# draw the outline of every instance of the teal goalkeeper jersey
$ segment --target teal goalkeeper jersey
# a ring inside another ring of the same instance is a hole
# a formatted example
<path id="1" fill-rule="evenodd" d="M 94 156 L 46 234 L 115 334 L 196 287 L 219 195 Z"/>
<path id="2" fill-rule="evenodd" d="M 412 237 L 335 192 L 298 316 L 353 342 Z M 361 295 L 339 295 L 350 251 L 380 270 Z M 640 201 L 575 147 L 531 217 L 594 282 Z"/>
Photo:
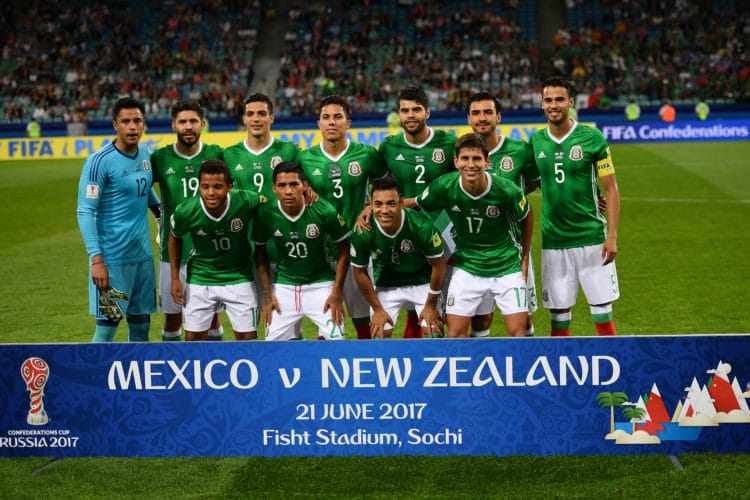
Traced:
<path id="1" fill-rule="evenodd" d="M 178 205 L 170 221 L 171 231 L 176 238 L 191 235 L 194 247 L 187 266 L 187 283 L 202 285 L 228 285 L 253 281 L 252 264 L 252 253 L 249 236 L 257 211 L 265 199 L 253 191 L 231 190 L 228 194 L 229 200 L 225 211 L 220 217 L 214 217 L 207 212 L 200 196 L 191 198 Z"/>
<path id="2" fill-rule="evenodd" d="M 371 230 L 353 231 L 351 237 L 351 265 L 359 267 L 367 267 L 372 256 L 375 286 L 396 287 L 420 285 L 430 282 L 432 267 L 426 259 L 441 257 L 444 252 L 442 241 L 431 220 L 425 213 L 405 208 L 402 211 L 402 224 L 394 235 L 387 234 L 380 226 L 374 216 Z"/>
<path id="3" fill-rule="evenodd" d="M 467 193 L 462 186 L 459 171 L 437 179 L 416 199 L 418 206 L 427 210 L 445 209 L 454 225 L 456 249 L 453 255 L 455 266 L 477 276 L 490 277 L 498 277 L 521 271 L 521 243 L 515 230 L 517 222 L 522 220 L 529 214 L 529 206 L 521 189 L 509 180 L 487 173 L 488 185 L 485 192 L 475 197 Z"/>
<path id="4" fill-rule="evenodd" d="M 111 141 L 93 154 L 85 162 L 79 179 L 77 217 L 80 230 L 89 258 L 101 253 L 106 264 L 124 264 L 153 259 L 148 222 L 148 206 L 152 183 L 152 171 L 147 146 L 140 144 L 136 153 L 130 154 L 119 151 Z"/>
<path id="5" fill-rule="evenodd" d="M 326 260 L 326 237 L 335 242 L 345 241 L 350 234 L 345 222 L 331 204 L 321 198 L 309 206 L 303 206 L 301 212 L 294 217 L 287 214 L 280 206 L 278 200 L 273 200 L 263 205 L 259 211 L 252 237 L 258 245 L 274 240 L 278 253 L 279 260 L 276 274 L 276 283 L 292 285 L 301 285 L 335 280 L 335 273 Z"/>
<path id="6" fill-rule="evenodd" d="M 456 136 L 449 132 L 430 128 L 430 135 L 427 141 L 420 145 L 408 143 L 403 132 L 385 138 L 379 147 L 379 151 L 383 157 L 392 175 L 401 188 L 405 198 L 417 197 L 429 185 L 436 179 L 441 176 L 455 171 L 454 163 Z"/>
<path id="7" fill-rule="evenodd" d="M 566 136 L 559 140 L 551 136 L 546 127 L 532 134 L 530 141 L 541 178 L 543 204 L 541 218 L 542 248 L 549 249 L 571 248 L 601 244 L 606 240 L 606 220 L 598 209 L 598 176 L 614 175 L 614 168 L 609 147 L 602 133 L 597 129 L 576 122 Z"/>
<path id="8" fill-rule="evenodd" d="M 178 152 L 175 143 L 158 149 L 152 153 L 151 158 L 153 169 L 153 182 L 159 184 L 162 206 L 163 220 L 168 221 L 179 203 L 185 200 L 199 195 L 199 170 L 203 161 L 211 159 L 222 159 L 223 148 L 218 145 L 208 145 L 201 142 L 199 151 L 191 157 L 185 156 Z M 161 236 L 161 244 L 160 261 L 169 262 L 168 248 L 169 224 L 163 224 Z M 183 250 L 180 262 L 186 262 L 192 249 L 192 241 L 188 235 L 183 240 Z"/>

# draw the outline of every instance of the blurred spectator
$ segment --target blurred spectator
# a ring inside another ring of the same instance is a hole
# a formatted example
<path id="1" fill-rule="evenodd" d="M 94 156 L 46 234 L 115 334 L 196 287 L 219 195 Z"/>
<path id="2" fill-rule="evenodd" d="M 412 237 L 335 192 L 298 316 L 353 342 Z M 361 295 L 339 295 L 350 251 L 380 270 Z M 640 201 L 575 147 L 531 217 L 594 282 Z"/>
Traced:
<path id="1" fill-rule="evenodd" d="M 695 105 L 695 111 L 696 117 L 700 120 L 705 120 L 708 118 L 710 111 L 710 107 L 705 101 L 701 100 Z"/>
<path id="2" fill-rule="evenodd" d="M 39 138 L 41 135 L 41 126 L 36 119 L 32 117 L 32 118 L 29 122 L 26 127 L 27 137 L 32 138 Z"/>
<path id="3" fill-rule="evenodd" d="M 674 107 L 668 101 L 664 101 L 658 112 L 660 119 L 665 122 L 674 122 L 676 118 L 676 111 Z"/>
<path id="4" fill-rule="evenodd" d="M 625 106 L 624 111 L 627 121 L 637 121 L 640 117 L 641 111 L 640 107 L 634 99 L 630 99 L 627 105 Z"/>

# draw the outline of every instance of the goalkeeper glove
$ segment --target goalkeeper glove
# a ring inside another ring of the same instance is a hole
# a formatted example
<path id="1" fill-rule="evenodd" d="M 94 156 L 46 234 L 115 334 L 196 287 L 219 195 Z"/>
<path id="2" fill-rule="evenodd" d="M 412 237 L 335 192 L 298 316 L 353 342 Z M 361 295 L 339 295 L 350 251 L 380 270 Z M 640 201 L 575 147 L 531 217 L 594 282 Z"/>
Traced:
<path id="1" fill-rule="evenodd" d="M 123 319 L 123 313 L 121 307 L 114 299 L 124 300 L 128 300 L 128 296 L 123 292 L 111 287 L 103 289 L 99 289 L 98 309 L 102 315 L 106 317 L 109 321 L 118 322 Z"/>

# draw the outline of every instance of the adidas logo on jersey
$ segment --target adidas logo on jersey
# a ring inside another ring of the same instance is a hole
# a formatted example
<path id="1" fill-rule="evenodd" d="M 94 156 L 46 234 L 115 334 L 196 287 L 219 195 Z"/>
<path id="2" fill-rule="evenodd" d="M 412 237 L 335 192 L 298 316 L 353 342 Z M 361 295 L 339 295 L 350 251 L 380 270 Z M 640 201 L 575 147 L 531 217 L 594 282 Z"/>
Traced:
<path id="1" fill-rule="evenodd" d="M 318 176 L 322 175 L 322 173 L 317 167 L 312 173 L 313 176 Z"/>
<path id="2" fill-rule="evenodd" d="M 462 210 L 456 205 L 455 205 L 450 209 L 455 212 L 459 212 Z"/>
<path id="3" fill-rule="evenodd" d="M 196 234 L 196 235 L 201 236 L 206 236 L 206 233 L 201 229 L 199 229 Z"/>
<path id="4" fill-rule="evenodd" d="M 281 232 L 277 229 L 274 233 L 273 236 L 276 237 L 281 237 L 283 236 Z"/>
<path id="5" fill-rule="evenodd" d="M 168 168 L 165 172 L 166 175 L 172 174 L 176 173 L 175 172 L 172 167 Z"/>
<path id="6" fill-rule="evenodd" d="M 241 164 L 237 164 L 234 170 L 237 171 L 239 171 L 244 170 L 244 169 Z"/>
<path id="7" fill-rule="evenodd" d="M 537 158 L 541 159 L 546 158 L 546 156 L 543 151 L 541 151 Z"/>
<path id="8" fill-rule="evenodd" d="M 402 154 L 398 154 L 396 158 L 394 159 L 397 160 L 401 161 L 405 160 L 404 156 Z"/>

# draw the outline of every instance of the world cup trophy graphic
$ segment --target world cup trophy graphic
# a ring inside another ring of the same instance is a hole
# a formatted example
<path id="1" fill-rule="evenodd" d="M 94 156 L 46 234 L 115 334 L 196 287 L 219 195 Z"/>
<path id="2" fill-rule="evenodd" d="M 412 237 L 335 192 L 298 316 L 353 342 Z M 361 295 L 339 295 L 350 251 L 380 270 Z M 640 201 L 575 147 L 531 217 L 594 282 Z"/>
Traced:
<path id="1" fill-rule="evenodd" d="M 26 422 L 31 425 L 44 425 L 48 423 L 48 416 L 44 408 L 43 399 L 44 389 L 49 377 L 49 368 L 45 360 L 38 357 L 31 357 L 23 362 L 21 368 L 21 374 L 26 384 L 27 389 L 30 393 L 30 407 Z"/>

